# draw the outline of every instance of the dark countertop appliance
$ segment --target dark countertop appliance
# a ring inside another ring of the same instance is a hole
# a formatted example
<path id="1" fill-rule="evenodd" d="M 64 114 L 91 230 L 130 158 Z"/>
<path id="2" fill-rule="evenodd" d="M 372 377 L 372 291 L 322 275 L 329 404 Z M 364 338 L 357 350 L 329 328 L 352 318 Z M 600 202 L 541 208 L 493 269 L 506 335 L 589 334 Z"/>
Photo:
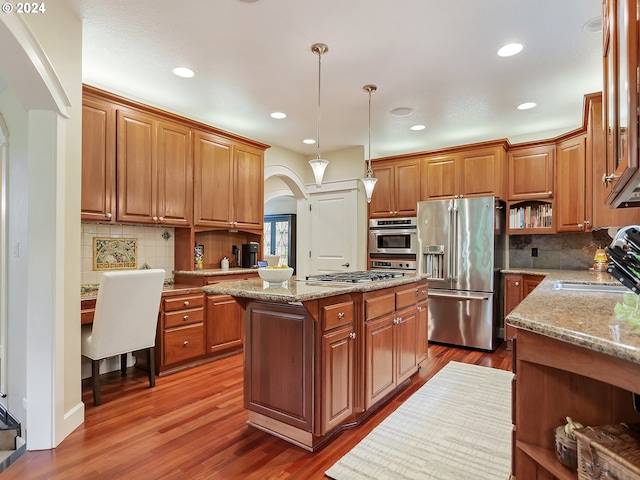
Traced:
<path id="1" fill-rule="evenodd" d="M 258 261 L 259 243 L 255 242 L 250 243 L 241 245 L 241 267 L 246 268 L 254 268 L 258 266 Z"/>

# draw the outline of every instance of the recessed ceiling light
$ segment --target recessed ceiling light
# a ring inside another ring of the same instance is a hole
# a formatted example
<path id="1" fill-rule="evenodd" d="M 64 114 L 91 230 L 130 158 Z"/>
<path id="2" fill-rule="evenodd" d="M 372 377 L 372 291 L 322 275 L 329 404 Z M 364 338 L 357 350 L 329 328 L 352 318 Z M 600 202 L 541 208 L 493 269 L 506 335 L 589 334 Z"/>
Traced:
<path id="1" fill-rule="evenodd" d="M 425 125 L 419 124 L 417 125 L 415 125 L 409 128 L 412 130 L 417 131 L 423 130 L 427 127 Z"/>
<path id="2" fill-rule="evenodd" d="M 185 78 L 190 78 L 194 76 L 195 72 L 189 68 L 185 67 L 177 67 L 173 69 L 173 73 L 178 76 Z"/>
<path id="3" fill-rule="evenodd" d="M 308 144 L 315 144 L 316 141 L 313 139 L 305 139 L 304 138 L 303 143 Z"/>
<path id="4" fill-rule="evenodd" d="M 601 16 L 597 16 L 585 23 L 582 27 L 583 31 L 587 32 L 588 33 L 596 33 L 602 31 L 602 20 Z"/>
<path id="5" fill-rule="evenodd" d="M 521 110 L 525 110 L 533 108 L 537 106 L 538 105 L 534 102 L 526 102 L 517 106 L 517 109 Z"/>
<path id="6" fill-rule="evenodd" d="M 523 47 L 521 44 L 516 43 L 512 43 L 504 46 L 498 50 L 497 54 L 502 57 L 506 57 L 515 55 L 521 51 L 522 51 Z"/>
<path id="7" fill-rule="evenodd" d="M 275 119 L 282 119 L 286 118 L 287 115 L 285 113 L 281 112 L 273 112 L 272 114 L 271 112 L 271 117 Z"/>
<path id="8" fill-rule="evenodd" d="M 412 108 L 408 107 L 399 107 L 392 110 L 391 109 L 391 114 L 394 116 L 398 117 L 402 117 L 411 115 L 414 111 Z"/>

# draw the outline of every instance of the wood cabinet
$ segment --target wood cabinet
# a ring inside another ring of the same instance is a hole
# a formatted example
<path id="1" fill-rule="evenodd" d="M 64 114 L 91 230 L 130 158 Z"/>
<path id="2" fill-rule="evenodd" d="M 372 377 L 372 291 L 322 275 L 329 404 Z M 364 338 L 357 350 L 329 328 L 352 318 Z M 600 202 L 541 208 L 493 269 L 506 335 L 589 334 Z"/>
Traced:
<path id="1" fill-rule="evenodd" d="M 201 359 L 205 354 L 204 300 L 204 293 L 199 294 L 181 295 L 162 298 L 160 316 L 156 340 L 156 371 L 160 375 L 169 371 L 175 371 L 189 367 L 191 362 Z"/>
<path id="2" fill-rule="evenodd" d="M 181 125 L 160 120 L 154 116 L 145 113 L 123 108 L 117 111 L 117 162 L 118 208 L 117 221 L 128 222 L 187 226 L 191 225 L 193 195 L 192 185 L 193 179 L 190 129 Z"/>
<path id="3" fill-rule="evenodd" d="M 369 218 L 382 218 L 396 216 L 415 216 L 417 212 L 417 203 L 420 198 L 420 163 L 417 159 L 401 161 L 377 162 L 372 165 L 373 176 L 378 179 L 369 206 Z"/>
<path id="4" fill-rule="evenodd" d="M 621 423 L 637 422 L 638 414 L 633 410 L 632 392 L 640 391 L 640 384 L 637 364 L 596 351 L 563 342 L 559 340 L 517 328 L 515 340 L 513 367 L 515 375 L 513 383 L 513 441 L 512 478 L 531 480 L 577 480 L 576 471 L 563 466 L 556 458 L 552 429 L 565 423 L 566 415 L 586 425 L 594 426 Z"/>
<path id="5" fill-rule="evenodd" d="M 234 353 L 241 351 L 243 344 L 243 316 L 244 312 L 242 308 L 231 296 L 225 295 L 207 295 L 206 302 L 206 325 L 207 353 L 212 354 L 221 352 Z"/>
<path id="6" fill-rule="evenodd" d="M 510 149 L 507 155 L 508 163 L 508 200 L 516 201 L 545 199 L 553 197 L 554 190 L 555 160 L 555 144 L 549 144 L 529 147 L 520 147 Z"/>
<path id="7" fill-rule="evenodd" d="M 365 394 L 364 405 L 366 410 L 383 399 L 417 370 L 418 348 L 418 321 L 417 302 L 420 290 L 414 285 L 403 289 L 387 291 L 383 294 L 364 294 L 365 324 Z"/>
<path id="8" fill-rule="evenodd" d="M 504 284 L 504 316 L 506 317 L 514 308 L 518 306 L 521 301 L 544 279 L 544 275 L 514 274 L 505 274 L 503 278 Z M 515 333 L 515 328 L 505 323 L 504 329 L 505 333 L 505 341 L 511 341 Z"/>
<path id="9" fill-rule="evenodd" d="M 194 225 L 234 229 L 262 230 L 263 222 L 264 200 L 263 195 L 264 171 L 263 152 L 257 149 L 228 141 L 218 136 L 196 131 L 194 165 L 195 170 L 194 185 L 195 194 Z"/>
<path id="10" fill-rule="evenodd" d="M 637 88 L 640 81 L 640 49 L 638 44 L 640 5 L 639 0 L 603 0 L 603 44 L 604 94 L 603 98 L 604 124 L 606 135 L 606 170 L 603 180 L 607 185 L 607 203 L 617 207 L 640 202 L 640 193 L 637 187 L 640 175 L 639 164 L 639 153 L 640 93 Z"/>
<path id="11" fill-rule="evenodd" d="M 422 158 L 422 171 L 421 200 L 426 200 L 486 196 L 495 196 L 503 199 L 504 187 L 505 151 L 504 145 L 496 146 L 468 148 Z"/>
<path id="12" fill-rule="evenodd" d="M 556 193 L 554 219 L 557 232 L 583 232 L 591 229 L 591 223 L 587 206 L 591 200 L 591 196 L 587 194 L 586 174 L 587 170 L 586 145 L 586 135 L 579 135 L 558 143 L 556 149 Z"/>
<path id="13" fill-rule="evenodd" d="M 116 155 L 115 148 L 116 130 L 115 107 L 109 102 L 91 97 L 84 96 L 82 107 L 82 174 L 81 197 L 81 219 L 112 223 L 116 221 Z"/>
<path id="14" fill-rule="evenodd" d="M 417 363 L 419 363 L 426 359 L 428 355 L 428 284 L 426 280 L 417 284 L 418 291 L 417 314 Z"/>

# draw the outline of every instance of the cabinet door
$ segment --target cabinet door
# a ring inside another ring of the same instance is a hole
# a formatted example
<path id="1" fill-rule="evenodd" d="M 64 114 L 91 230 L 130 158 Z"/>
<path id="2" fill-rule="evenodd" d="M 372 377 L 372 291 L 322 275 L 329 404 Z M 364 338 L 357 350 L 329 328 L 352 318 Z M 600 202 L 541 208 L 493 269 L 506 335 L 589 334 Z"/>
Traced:
<path id="1" fill-rule="evenodd" d="M 396 386 L 395 375 L 394 340 L 394 330 L 393 315 L 387 315 L 376 320 L 365 322 L 365 331 L 365 409 L 369 408 L 393 390 Z"/>
<path id="2" fill-rule="evenodd" d="M 206 316 L 207 318 L 206 328 L 207 348 L 207 353 L 212 353 L 241 348 L 243 343 L 243 309 L 231 296 L 225 295 L 207 296 Z"/>
<path id="3" fill-rule="evenodd" d="M 417 363 L 419 363 L 428 357 L 428 302 L 424 301 L 417 304 Z"/>
<path id="4" fill-rule="evenodd" d="M 375 186 L 369 206 L 369 216 L 372 218 L 385 218 L 393 215 L 394 207 L 392 196 L 392 192 L 394 187 L 393 171 L 393 167 L 389 165 L 374 165 L 372 167 L 373 177 L 378 179 Z"/>
<path id="5" fill-rule="evenodd" d="M 506 274 L 504 277 L 504 313 L 505 317 L 521 302 L 524 297 L 523 276 L 518 274 Z M 515 328 L 505 324 L 505 341 L 512 340 L 515 333 Z"/>
<path id="6" fill-rule="evenodd" d="M 249 229 L 263 230 L 264 208 L 264 168 L 262 151 L 252 149 L 248 147 L 239 145 L 235 147 L 234 156 L 235 179 L 233 185 L 233 218 L 234 226 Z"/>
<path id="7" fill-rule="evenodd" d="M 453 198 L 458 194 L 457 175 L 456 168 L 458 157 L 455 155 L 441 155 L 443 156 L 429 157 L 422 160 L 422 185 L 421 200 L 427 200 Z"/>
<path id="8" fill-rule="evenodd" d="M 396 165 L 394 172 L 394 188 L 395 192 L 394 205 L 395 203 L 394 215 L 401 216 L 415 216 L 417 213 L 417 203 L 420 199 L 420 164 L 417 160 Z"/>
<path id="9" fill-rule="evenodd" d="M 469 151 L 460 153 L 459 166 L 459 183 L 460 187 L 458 193 L 461 197 L 478 196 L 495 196 L 503 199 L 504 169 L 503 163 L 504 150 L 502 147 Z"/>
<path id="10" fill-rule="evenodd" d="M 169 224 L 179 226 L 190 226 L 193 208 L 193 162 L 191 145 L 191 132 L 189 128 L 168 122 L 160 122 L 157 129 L 158 143 L 157 147 L 158 193 L 158 200 L 157 215 L 159 223 Z"/>
<path id="11" fill-rule="evenodd" d="M 153 220 L 157 203 L 157 173 L 155 161 L 156 155 L 156 122 L 153 117 L 142 113 L 124 109 L 117 112 L 117 176 L 118 194 L 117 221 L 122 222 L 147 223 L 157 223 Z"/>
<path id="12" fill-rule="evenodd" d="M 353 332 L 353 326 L 349 326 L 324 334 L 322 340 L 323 402 L 320 436 L 323 435 L 339 425 L 353 413 L 354 365 L 355 353 L 355 341 L 350 336 Z"/>
<path id="13" fill-rule="evenodd" d="M 510 200 L 540 199 L 553 197 L 555 152 L 555 145 L 544 145 L 534 147 L 513 149 L 508 152 L 508 168 L 509 176 L 508 187 Z"/>
<path id="14" fill-rule="evenodd" d="M 582 232 L 588 229 L 586 225 L 590 223 L 586 217 L 586 167 L 585 136 L 569 139 L 559 143 L 556 150 L 557 157 L 556 200 L 556 210 L 554 214 L 556 227 L 558 232 Z"/>
<path id="15" fill-rule="evenodd" d="M 397 312 L 394 328 L 395 342 L 396 366 L 396 385 L 398 385 L 415 373 L 417 368 L 417 353 L 418 331 L 417 308 L 413 307 Z"/>
<path id="16" fill-rule="evenodd" d="M 115 222 L 116 194 L 116 125 L 115 108 L 109 103 L 84 97 L 82 115 L 82 173 L 81 196 L 81 219 L 105 222 Z"/>
<path id="17" fill-rule="evenodd" d="M 217 137 L 201 132 L 195 132 L 194 169 L 194 225 L 199 226 L 210 226 L 227 227 L 231 226 L 232 208 L 233 179 L 232 160 L 232 145 Z"/>
<path id="18" fill-rule="evenodd" d="M 523 297 L 521 298 L 526 298 L 539 284 L 545 277 L 538 275 L 525 275 L 523 278 Z"/>

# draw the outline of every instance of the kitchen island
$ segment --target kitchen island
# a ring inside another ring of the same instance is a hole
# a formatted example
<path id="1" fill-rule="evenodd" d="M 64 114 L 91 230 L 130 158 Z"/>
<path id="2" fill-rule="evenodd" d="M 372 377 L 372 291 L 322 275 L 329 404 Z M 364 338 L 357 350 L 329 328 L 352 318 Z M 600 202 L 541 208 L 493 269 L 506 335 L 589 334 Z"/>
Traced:
<path id="1" fill-rule="evenodd" d="M 418 363 L 427 356 L 427 276 L 412 273 L 393 279 L 363 283 L 343 283 L 309 282 L 293 277 L 279 287 L 257 279 L 204 286 L 203 290 L 209 294 L 231 295 L 244 309 L 244 405 L 249 411 L 249 424 L 314 452 L 345 427 L 357 425 L 409 383 L 410 378 L 418 369 Z"/>
<path id="2" fill-rule="evenodd" d="M 584 285 L 601 286 L 622 286 L 607 273 L 554 271 L 548 273 L 544 279 L 506 318 L 507 324 L 515 328 L 513 369 L 515 374 L 513 389 L 514 454 L 513 461 L 513 479 L 547 479 L 576 480 L 576 471 L 562 465 L 556 458 L 552 429 L 565 423 L 566 415 L 587 426 L 593 426 L 623 422 L 640 422 L 640 416 L 634 409 L 633 392 L 640 392 L 640 333 L 625 319 L 617 318 L 613 308 L 623 300 L 623 293 L 573 290 Z"/>

